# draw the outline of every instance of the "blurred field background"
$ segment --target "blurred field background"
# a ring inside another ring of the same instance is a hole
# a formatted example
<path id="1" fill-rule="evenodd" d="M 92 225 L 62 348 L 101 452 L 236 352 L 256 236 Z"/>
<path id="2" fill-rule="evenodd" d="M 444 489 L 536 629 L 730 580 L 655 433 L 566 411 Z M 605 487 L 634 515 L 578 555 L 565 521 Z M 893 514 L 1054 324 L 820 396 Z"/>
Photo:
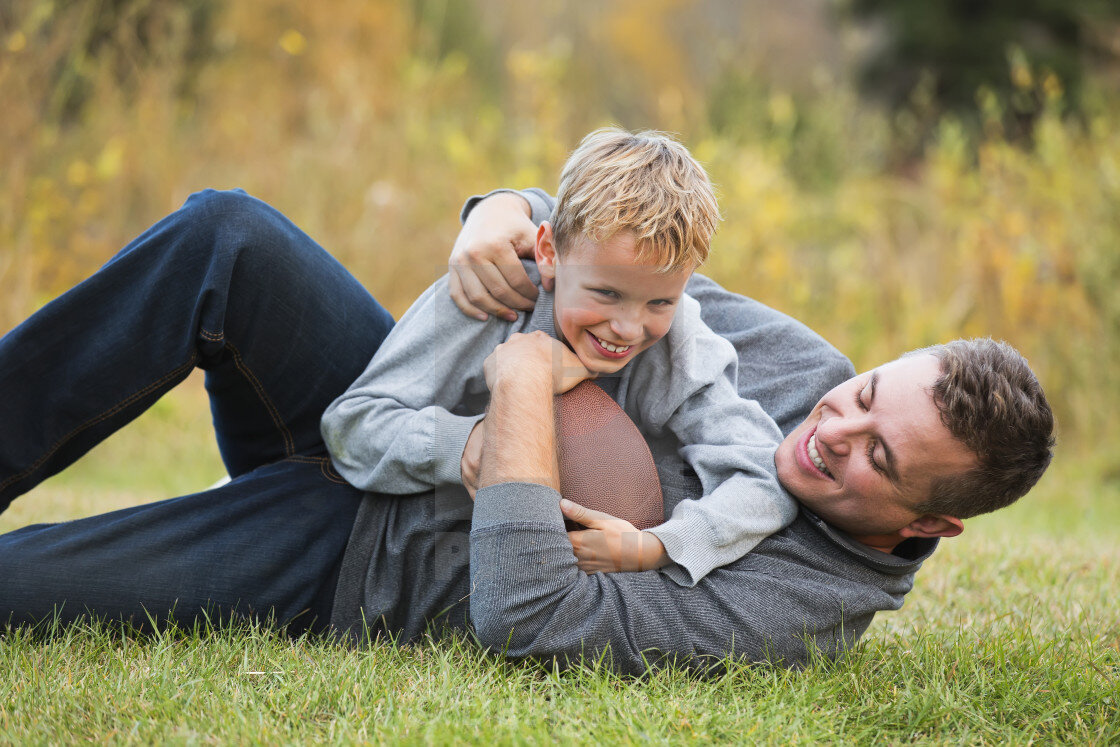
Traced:
<path id="1" fill-rule="evenodd" d="M 1010 341 L 1026 354 L 1045 385 L 1060 425 L 1057 463 L 1031 497 L 1000 515 L 970 522 L 966 539 L 945 543 L 901 613 L 880 616 L 868 637 L 876 656 L 902 656 L 891 643 L 930 629 L 969 656 L 1006 658 L 998 635 L 1038 636 L 1043 665 L 1025 678 L 1068 675 L 1098 694 L 1117 688 L 1120 482 L 1120 177 L 1120 32 L 1109 4 L 1098 2 L 1072 69 L 1013 45 L 998 48 L 998 71 L 954 101 L 929 77 L 875 82 L 863 65 L 888 39 L 875 2 L 666 0 L 519 3 L 512 0 L 261 0 L 228 4 L 210 0 L 6 0 L 0 13 L 0 330 L 8 328 L 97 268 L 130 239 L 201 187 L 241 187 L 275 205 L 339 258 L 397 316 L 444 269 L 464 197 L 499 186 L 556 186 L 559 167 L 584 132 L 606 124 L 675 131 L 708 168 L 719 188 L 725 218 L 706 272 L 727 286 L 802 319 L 866 369 L 915 347 L 962 336 L 989 335 Z M 0 516 L 0 530 L 201 489 L 221 475 L 203 390 L 194 378 L 121 434 Z M 1111 738 L 1089 727 L 1050 736 Z"/>

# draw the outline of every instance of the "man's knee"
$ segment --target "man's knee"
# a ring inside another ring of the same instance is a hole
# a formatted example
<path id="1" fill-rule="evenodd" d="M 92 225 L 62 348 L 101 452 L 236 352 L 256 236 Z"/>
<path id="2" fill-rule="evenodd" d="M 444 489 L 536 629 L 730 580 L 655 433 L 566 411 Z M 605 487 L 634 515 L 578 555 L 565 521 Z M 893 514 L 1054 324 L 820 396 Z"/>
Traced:
<path id="1" fill-rule="evenodd" d="M 250 224 L 268 224 L 274 222 L 280 215 L 276 210 L 261 200 L 238 188 L 230 190 L 207 189 L 191 194 L 177 213 L 198 229 L 219 229 Z"/>
<path id="2" fill-rule="evenodd" d="M 206 189 L 191 195 L 175 216 L 203 241 L 198 242 L 209 251 L 224 255 L 238 255 L 238 263 L 251 263 L 258 259 L 268 264 L 289 256 L 299 256 L 306 252 L 312 242 L 283 214 L 263 201 L 250 195 L 241 189 L 227 190 Z"/>

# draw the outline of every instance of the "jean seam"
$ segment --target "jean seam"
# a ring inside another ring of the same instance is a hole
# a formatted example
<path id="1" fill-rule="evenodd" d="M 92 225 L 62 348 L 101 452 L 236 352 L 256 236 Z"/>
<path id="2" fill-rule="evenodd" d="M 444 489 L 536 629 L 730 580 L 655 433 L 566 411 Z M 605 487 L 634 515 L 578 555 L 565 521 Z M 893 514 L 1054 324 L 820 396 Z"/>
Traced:
<path id="1" fill-rule="evenodd" d="M 346 480 L 339 475 L 334 470 L 329 457 L 314 457 L 293 455 L 286 458 L 285 461 L 312 464 L 318 464 L 324 477 L 333 482 L 340 484 L 349 484 Z"/>
<path id="2" fill-rule="evenodd" d="M 49 447 L 36 461 L 23 471 L 12 476 L 0 483 L 1 491 L 33 474 L 52 456 L 78 434 L 84 430 L 103 421 L 124 409 L 170 380 L 193 368 L 197 362 L 197 354 L 193 350 L 188 361 L 154 382 L 130 395 L 113 407 L 88 420 L 76 427 Z"/>
<path id="3" fill-rule="evenodd" d="M 236 367 L 245 377 L 268 412 L 283 441 L 285 454 L 288 459 L 295 455 L 294 440 L 278 410 L 268 396 L 262 384 L 245 363 L 237 347 L 225 339 L 225 344 L 230 351 Z M 220 335 L 215 341 L 222 339 L 225 335 Z"/>

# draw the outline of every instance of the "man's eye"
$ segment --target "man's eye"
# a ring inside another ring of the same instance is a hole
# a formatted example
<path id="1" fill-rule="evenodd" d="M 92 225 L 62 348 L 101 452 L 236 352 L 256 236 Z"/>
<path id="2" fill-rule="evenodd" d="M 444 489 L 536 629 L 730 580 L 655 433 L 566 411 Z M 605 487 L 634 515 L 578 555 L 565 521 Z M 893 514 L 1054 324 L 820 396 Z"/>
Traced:
<path id="1" fill-rule="evenodd" d="M 855 402 L 858 408 L 863 411 L 867 411 L 869 409 L 864 403 L 863 399 L 863 395 L 864 389 L 856 390 L 855 398 Z"/>
<path id="2" fill-rule="evenodd" d="M 876 443 L 875 441 L 869 441 L 867 449 L 867 458 L 873 469 L 880 474 L 886 474 L 886 470 L 877 463 L 874 458 L 874 450 Z"/>

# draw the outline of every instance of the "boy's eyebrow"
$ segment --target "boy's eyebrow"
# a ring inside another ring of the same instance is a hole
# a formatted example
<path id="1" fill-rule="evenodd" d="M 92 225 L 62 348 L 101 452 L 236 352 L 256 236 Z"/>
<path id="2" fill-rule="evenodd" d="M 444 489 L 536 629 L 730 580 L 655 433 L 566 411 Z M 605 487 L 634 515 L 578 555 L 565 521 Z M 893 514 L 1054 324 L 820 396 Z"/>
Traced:
<path id="1" fill-rule="evenodd" d="M 901 484 L 901 479 L 897 468 L 897 464 L 893 452 L 885 440 L 880 435 L 879 440 L 881 446 L 882 446 L 886 463 L 885 468 L 887 475 L 891 482 L 897 485 Z M 877 368 L 871 375 L 869 387 L 869 407 L 874 403 L 876 388 L 880 378 L 880 373 Z"/>

